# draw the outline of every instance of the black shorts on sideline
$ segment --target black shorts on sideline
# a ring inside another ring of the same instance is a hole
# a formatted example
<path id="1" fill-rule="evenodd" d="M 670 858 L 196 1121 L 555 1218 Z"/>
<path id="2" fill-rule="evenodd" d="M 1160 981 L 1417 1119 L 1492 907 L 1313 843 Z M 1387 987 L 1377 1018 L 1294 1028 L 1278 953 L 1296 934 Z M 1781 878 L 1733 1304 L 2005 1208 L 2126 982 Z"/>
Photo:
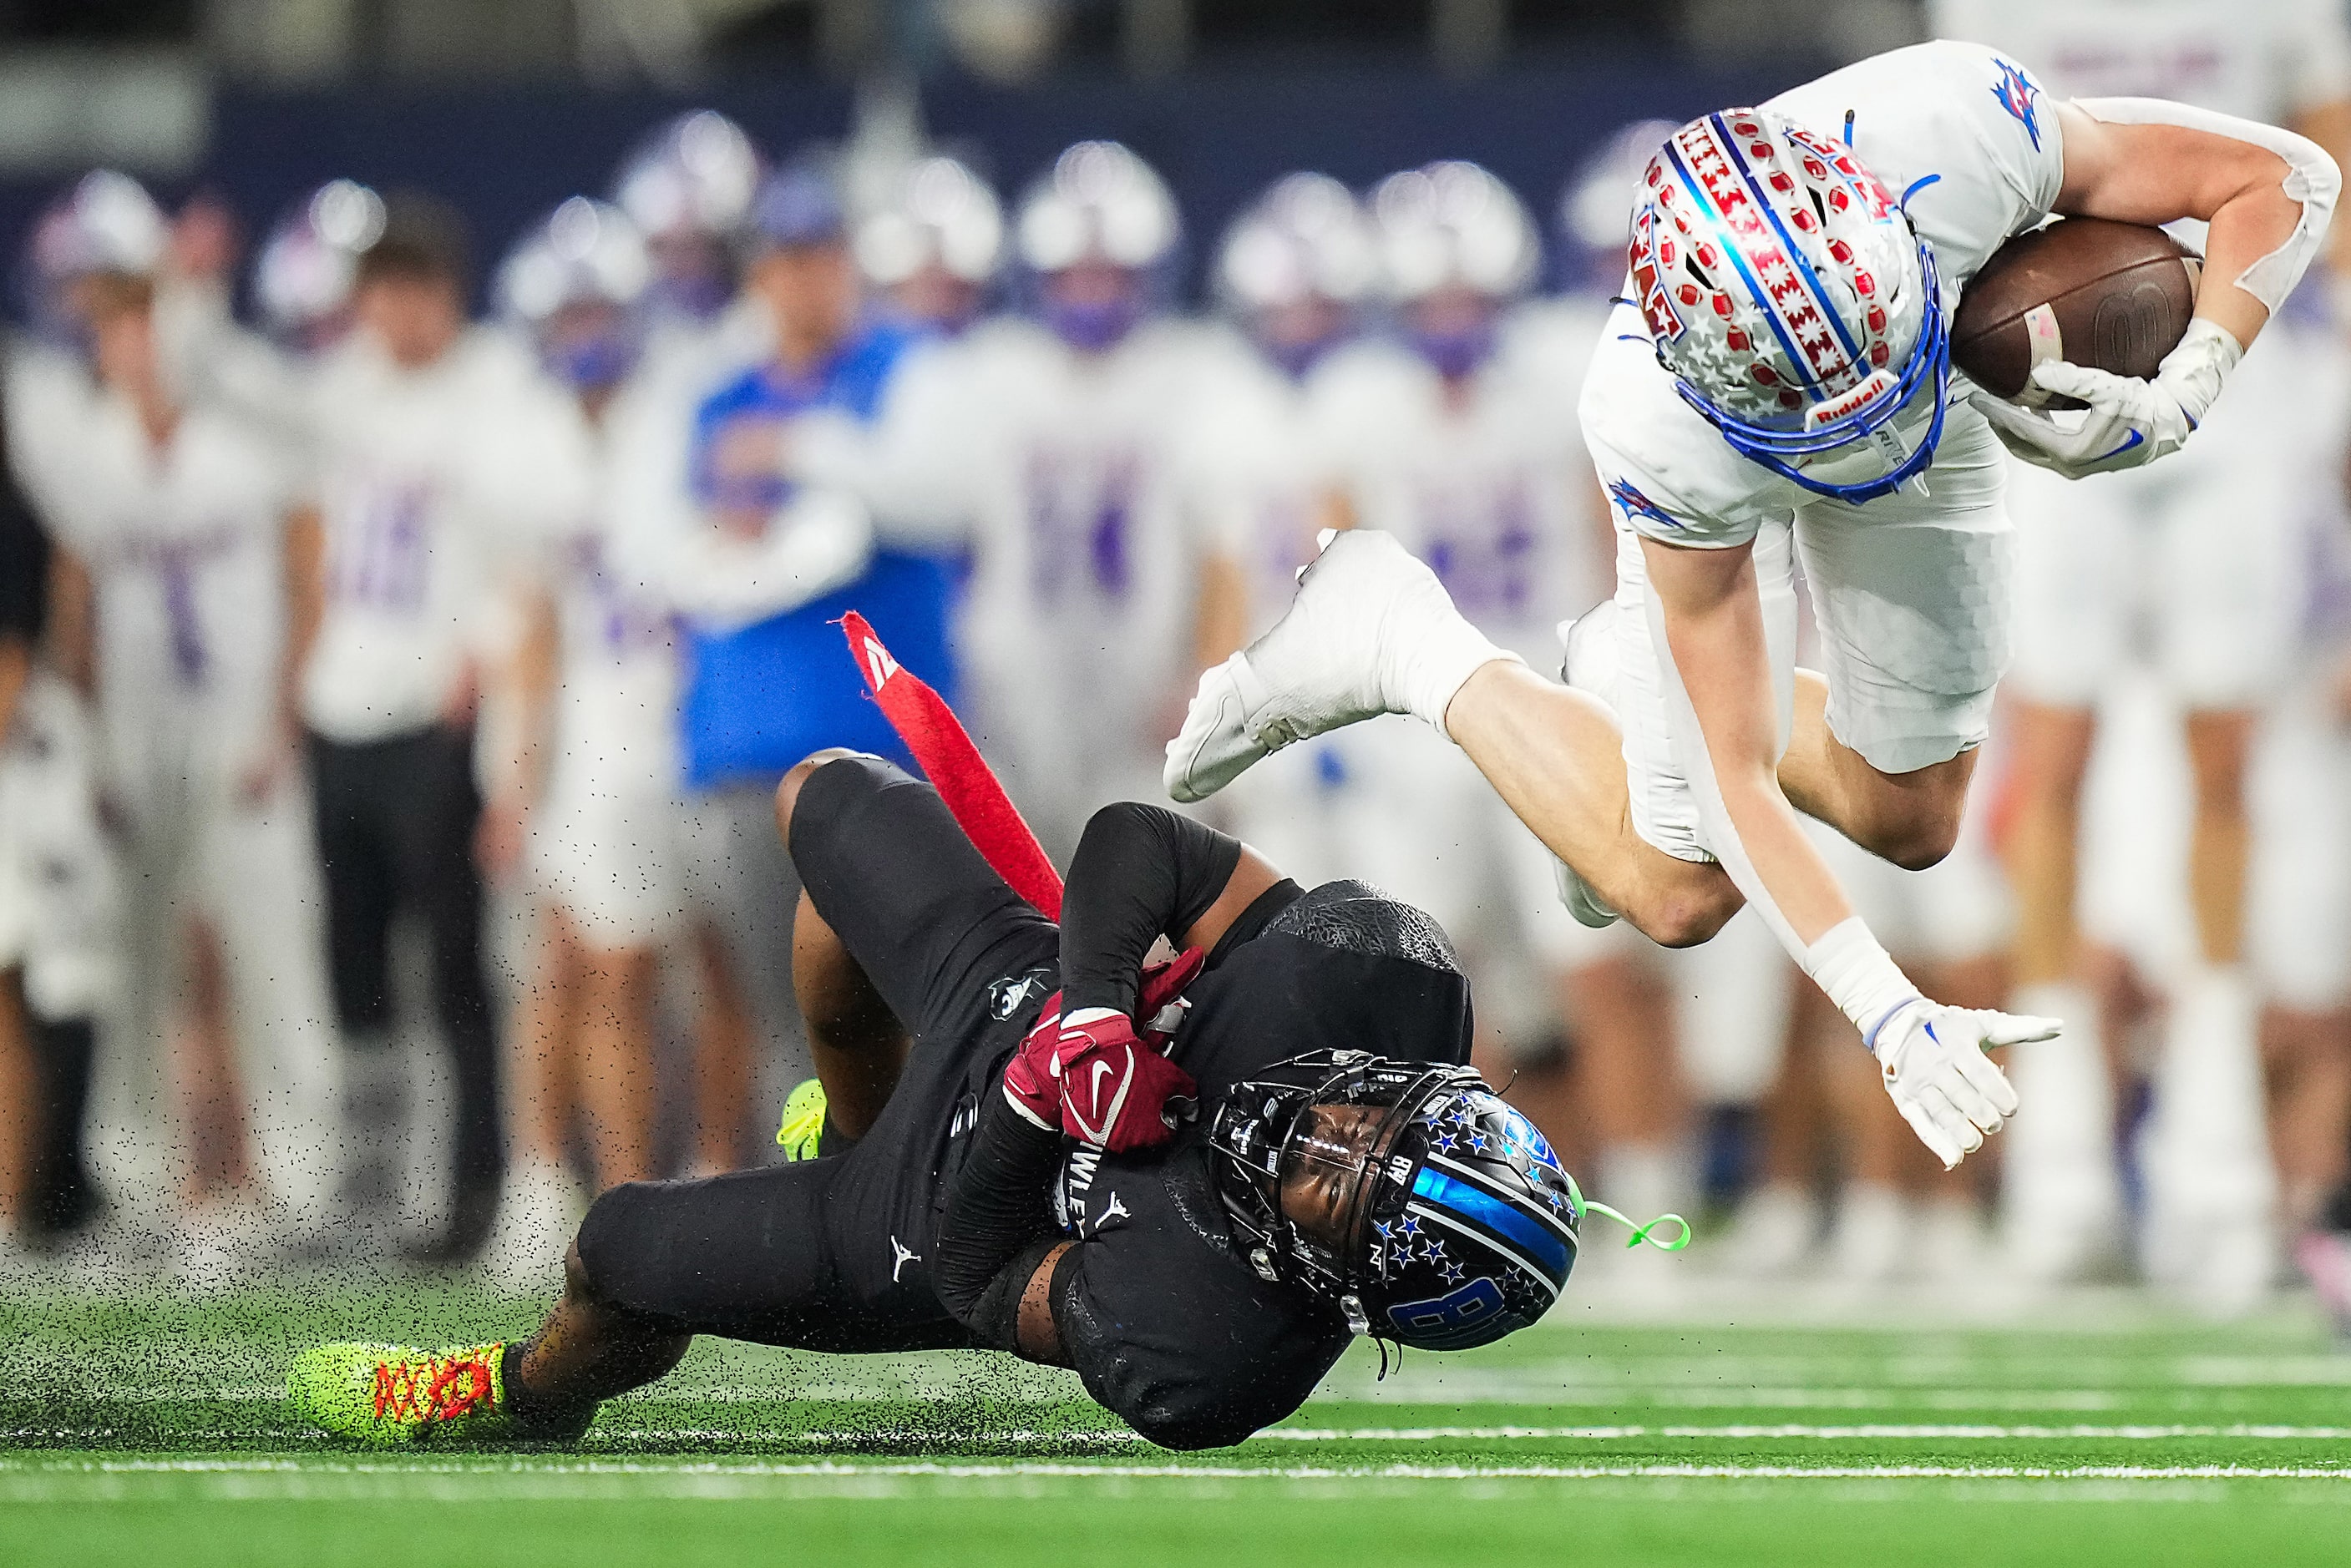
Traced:
<path id="1" fill-rule="evenodd" d="M 931 1274 L 937 1218 L 955 1143 L 969 1132 L 970 1114 L 1058 981 L 1058 929 L 995 875 L 930 787 L 881 759 L 861 756 L 829 763 L 806 779 L 795 809 L 789 848 L 810 900 L 914 1038 L 904 1073 L 876 1126 L 846 1155 L 696 1180 L 630 1184 L 609 1192 L 593 1207 L 578 1237 L 581 1261 L 599 1297 L 683 1331 L 835 1353 L 965 1346 L 970 1336 L 939 1303 Z"/>

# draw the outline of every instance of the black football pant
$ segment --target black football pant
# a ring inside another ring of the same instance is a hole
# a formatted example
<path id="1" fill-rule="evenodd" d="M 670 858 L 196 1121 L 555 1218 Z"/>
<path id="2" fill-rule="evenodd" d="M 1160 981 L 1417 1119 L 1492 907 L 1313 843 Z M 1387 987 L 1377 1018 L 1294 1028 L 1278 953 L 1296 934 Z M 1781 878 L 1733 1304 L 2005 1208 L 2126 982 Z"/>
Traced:
<path id="1" fill-rule="evenodd" d="M 444 1044 L 454 1063 L 456 1093 L 455 1187 L 461 1212 L 493 1197 L 504 1167 L 498 1063 L 483 956 L 483 891 L 472 849 L 481 805 L 473 773 L 471 731 L 436 728 L 356 745 L 309 736 L 316 829 L 327 897 L 329 969 L 335 1007 L 347 1041 L 381 1049 L 394 1024 L 389 944 L 394 916 L 405 909 L 420 919 L 428 937 L 434 1003 Z"/>

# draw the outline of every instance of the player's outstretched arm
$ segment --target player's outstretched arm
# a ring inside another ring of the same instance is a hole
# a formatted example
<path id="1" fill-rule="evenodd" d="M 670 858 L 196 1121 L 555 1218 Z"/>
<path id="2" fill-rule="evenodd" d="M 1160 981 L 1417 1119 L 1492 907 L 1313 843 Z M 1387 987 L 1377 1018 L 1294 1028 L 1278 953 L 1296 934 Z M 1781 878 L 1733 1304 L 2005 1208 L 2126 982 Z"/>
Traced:
<path id="1" fill-rule="evenodd" d="M 1680 548 L 1642 540 L 1652 588 L 1648 611 L 1665 679 L 1674 751 L 1698 800 L 1708 844 L 1750 905 L 1770 923 L 1802 967 L 1852 1021 L 1878 1061 L 1889 1095 L 1912 1128 L 1949 1168 L 1975 1149 L 2017 1108 L 2016 1094 L 1984 1049 L 2053 1035 L 2054 1022 L 1950 1009 L 1926 1000 L 1871 934 L 1805 832 L 1777 776 L 1781 745 L 1764 621 L 1750 545 L 1710 550 Z"/>
<path id="2" fill-rule="evenodd" d="M 2059 104 L 2064 170 L 2056 212 L 2150 224 L 2193 217 L 2209 223 L 2205 264 L 2190 327 L 2149 380 L 2060 361 L 2036 367 L 2032 380 L 2044 390 L 2084 400 L 2090 412 L 2074 426 L 1981 394 L 1972 400 L 2018 456 L 2071 477 L 2141 465 L 2179 449 L 2197 429 L 2245 348 L 2294 287 L 2324 240 L 2341 181 L 2334 161 L 2314 142 L 2287 131 L 2158 99 L 2109 99 Z"/>

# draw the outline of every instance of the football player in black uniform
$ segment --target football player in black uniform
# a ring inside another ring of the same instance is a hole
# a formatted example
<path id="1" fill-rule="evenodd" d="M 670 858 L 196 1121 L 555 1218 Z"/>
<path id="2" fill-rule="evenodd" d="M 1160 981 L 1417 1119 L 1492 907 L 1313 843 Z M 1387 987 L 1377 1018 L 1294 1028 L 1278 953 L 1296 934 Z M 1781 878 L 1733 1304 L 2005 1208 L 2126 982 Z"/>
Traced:
<path id="1" fill-rule="evenodd" d="M 600 1401 L 662 1376 L 699 1333 L 836 1353 L 979 1346 L 1077 1369 L 1090 1394 L 1155 1442 L 1184 1449 L 1231 1444 L 1295 1410 L 1358 1333 L 1433 1349 L 1482 1345 L 1537 1319 L 1566 1282 L 1585 1204 L 1541 1134 L 1469 1070 L 1470 994 L 1446 936 L 1426 914 L 1353 882 L 1301 889 L 1238 841 L 1165 809 L 1125 803 L 1098 812 L 1073 857 L 1060 927 L 1021 899 L 986 863 L 930 787 L 877 758 L 834 752 L 801 763 L 778 788 L 778 823 L 805 887 L 795 933 L 794 980 L 830 1107 L 820 1158 L 704 1179 L 623 1185 L 598 1199 L 568 1254 L 565 1294 L 529 1337 L 444 1352 L 343 1344 L 305 1353 L 289 1380 L 298 1407 L 324 1428 L 365 1441 L 568 1439 L 584 1432 Z M 1182 956 L 1145 967 L 1163 935 Z"/>

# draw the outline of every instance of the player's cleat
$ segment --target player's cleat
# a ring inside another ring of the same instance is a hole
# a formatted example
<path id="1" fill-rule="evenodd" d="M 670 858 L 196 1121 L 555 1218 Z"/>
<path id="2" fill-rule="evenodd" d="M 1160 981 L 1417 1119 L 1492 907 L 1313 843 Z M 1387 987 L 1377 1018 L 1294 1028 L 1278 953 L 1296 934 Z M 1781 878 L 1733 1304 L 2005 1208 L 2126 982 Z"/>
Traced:
<path id="1" fill-rule="evenodd" d="M 288 1401 L 301 1417 L 332 1435 L 378 1449 L 436 1442 L 491 1443 L 516 1440 L 521 1436 L 506 1405 L 501 1375 L 502 1343 L 436 1352 L 384 1345 L 341 1343 L 316 1346 L 297 1356 L 288 1375 Z"/>
<path id="2" fill-rule="evenodd" d="M 799 1084 L 789 1095 L 776 1140 L 784 1150 L 786 1160 L 795 1162 L 818 1158 L 828 1109 L 828 1099 L 820 1079 L 812 1077 Z"/>
<path id="3" fill-rule="evenodd" d="M 1441 728 L 1446 705 L 1475 670 L 1494 659 L 1516 658 L 1490 643 L 1458 613 L 1437 576 L 1385 533 L 1324 531 L 1322 553 L 1301 573 L 1300 592 L 1282 619 L 1246 649 L 1204 673 L 1181 732 L 1167 746 L 1164 783 L 1173 799 L 1192 803 L 1213 794 L 1269 753 L 1303 739 L 1386 712 L 1412 713 Z"/>
<path id="4" fill-rule="evenodd" d="M 1560 628 L 1564 652 L 1561 673 L 1562 682 L 1597 699 L 1615 711 L 1621 711 L 1614 699 L 1618 656 L 1614 629 L 1618 608 L 1612 599 Z M 1619 919 L 1619 912 L 1602 899 L 1584 878 L 1564 861 L 1554 857 L 1554 882 L 1570 913 L 1587 928 L 1604 929 Z"/>

